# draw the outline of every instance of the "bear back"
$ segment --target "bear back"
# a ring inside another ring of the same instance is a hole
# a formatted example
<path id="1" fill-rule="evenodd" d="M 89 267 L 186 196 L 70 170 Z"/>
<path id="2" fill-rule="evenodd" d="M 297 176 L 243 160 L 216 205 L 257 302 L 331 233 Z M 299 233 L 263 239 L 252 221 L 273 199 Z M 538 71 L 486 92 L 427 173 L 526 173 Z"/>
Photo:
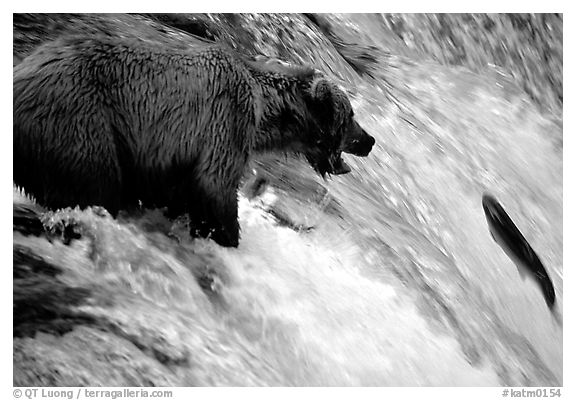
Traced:
<path id="1" fill-rule="evenodd" d="M 135 201 L 139 197 L 153 204 L 166 203 L 159 193 L 168 192 L 183 179 L 182 174 L 211 174 L 221 179 L 232 174 L 235 178 L 245 166 L 261 112 L 260 88 L 244 64 L 228 50 L 215 45 L 195 45 L 185 52 L 138 40 L 70 37 L 45 44 L 14 68 L 13 91 L 14 111 L 14 182 L 27 189 L 48 206 L 88 205 L 96 200 L 115 211 L 126 200 Z"/>

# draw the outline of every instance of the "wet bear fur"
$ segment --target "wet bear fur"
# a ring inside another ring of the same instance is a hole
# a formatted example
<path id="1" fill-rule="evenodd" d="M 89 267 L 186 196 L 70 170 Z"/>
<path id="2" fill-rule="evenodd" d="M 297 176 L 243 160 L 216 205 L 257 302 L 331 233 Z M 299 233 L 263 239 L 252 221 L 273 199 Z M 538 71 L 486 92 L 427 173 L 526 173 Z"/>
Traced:
<path id="1" fill-rule="evenodd" d="M 239 234 L 237 190 L 250 155 L 255 152 L 273 151 L 303 153 L 318 173 L 345 173 L 340 153 L 361 137 L 365 147 L 353 154 L 367 155 L 374 141 L 353 119 L 350 103 L 345 94 L 316 71 L 306 67 L 290 67 L 257 60 L 249 60 L 228 49 L 212 44 L 199 44 L 185 51 L 133 40 L 103 37 L 69 37 L 45 44 L 14 68 L 13 85 L 13 118 L 14 183 L 36 197 L 39 203 L 53 209 L 77 206 L 103 205 L 112 215 L 140 204 L 148 208 L 165 207 L 171 218 L 188 212 L 193 237 L 210 237 L 222 246 L 238 246 Z"/>

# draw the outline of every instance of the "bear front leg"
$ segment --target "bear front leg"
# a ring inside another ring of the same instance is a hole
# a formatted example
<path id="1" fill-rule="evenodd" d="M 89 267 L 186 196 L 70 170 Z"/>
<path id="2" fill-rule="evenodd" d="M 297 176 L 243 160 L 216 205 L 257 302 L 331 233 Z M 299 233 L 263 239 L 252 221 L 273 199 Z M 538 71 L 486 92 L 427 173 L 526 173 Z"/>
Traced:
<path id="1" fill-rule="evenodd" d="M 237 196 L 236 189 L 231 190 L 229 189 L 225 191 L 219 191 L 208 194 L 206 190 L 201 190 L 196 193 L 189 209 L 190 229 L 190 233 L 192 237 L 210 238 L 223 247 L 237 247 L 239 243 L 239 232 Z"/>
<path id="2" fill-rule="evenodd" d="M 233 199 L 229 199 L 219 204 L 220 210 L 215 210 L 216 218 L 212 235 L 212 238 L 215 242 L 224 247 L 238 247 L 239 244 L 240 228 L 238 220 L 238 207 L 236 193 L 234 193 Z"/>

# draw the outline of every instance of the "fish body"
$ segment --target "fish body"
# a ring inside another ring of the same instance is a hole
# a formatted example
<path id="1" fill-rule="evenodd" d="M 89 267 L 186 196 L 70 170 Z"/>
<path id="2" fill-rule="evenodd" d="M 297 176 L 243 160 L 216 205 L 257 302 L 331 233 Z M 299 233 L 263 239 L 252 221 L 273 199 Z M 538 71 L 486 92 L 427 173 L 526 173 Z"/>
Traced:
<path id="1" fill-rule="evenodd" d="M 491 234 L 494 240 L 504 251 L 515 264 L 519 272 L 520 276 L 524 279 L 528 276 L 534 279 L 539 286 L 549 309 L 554 309 L 556 297 L 553 284 L 546 270 L 538 256 L 500 204 L 494 197 L 488 194 L 484 194 L 482 198 L 482 204 Z"/>

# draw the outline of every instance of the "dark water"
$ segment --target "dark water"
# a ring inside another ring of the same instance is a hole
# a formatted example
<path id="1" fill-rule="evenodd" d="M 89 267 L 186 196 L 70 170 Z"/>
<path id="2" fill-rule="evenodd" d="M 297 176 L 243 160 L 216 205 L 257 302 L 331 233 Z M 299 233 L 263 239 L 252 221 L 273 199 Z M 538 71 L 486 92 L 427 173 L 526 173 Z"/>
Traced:
<path id="1" fill-rule="evenodd" d="M 270 188 L 254 200 L 240 195 L 241 244 L 238 249 L 223 249 L 209 241 L 190 242 L 183 226 L 172 226 L 155 211 L 136 218 L 114 220 L 88 211 L 69 210 L 58 214 L 82 222 L 85 237 L 69 246 L 14 234 L 14 240 L 62 267 L 64 281 L 71 286 L 90 287 L 93 299 L 80 307 L 85 312 L 106 321 L 114 335 L 84 325 L 61 337 L 39 334 L 34 345 L 19 341 L 40 363 L 45 359 L 71 373 L 68 382 L 97 384 L 218 385 L 355 385 L 404 386 L 562 385 L 562 327 L 553 319 L 535 282 L 521 279 L 515 266 L 490 236 L 480 201 L 484 191 L 496 195 L 540 257 L 555 284 L 559 313 L 563 314 L 562 235 L 562 120 L 542 113 L 509 79 L 491 70 L 475 74 L 466 69 L 391 55 L 379 58 L 374 79 L 361 79 L 343 64 L 331 64 L 342 86 L 349 90 L 358 121 L 378 142 L 368 159 L 346 158 L 354 172 L 325 181 L 325 201 L 293 201 L 297 194 Z M 265 210 L 278 204 L 314 230 L 300 233 L 277 224 Z M 208 269 L 215 277 L 212 295 L 201 288 L 195 276 Z M 335 199 L 341 212 L 336 214 L 327 212 L 328 199 Z M 321 59 L 338 58 L 336 52 L 326 49 L 318 52 Z M 378 32 L 371 31 L 373 46 L 378 46 Z M 15 364 L 15 376 L 27 374 Z M 15 191 L 15 201 L 26 201 Z"/>

